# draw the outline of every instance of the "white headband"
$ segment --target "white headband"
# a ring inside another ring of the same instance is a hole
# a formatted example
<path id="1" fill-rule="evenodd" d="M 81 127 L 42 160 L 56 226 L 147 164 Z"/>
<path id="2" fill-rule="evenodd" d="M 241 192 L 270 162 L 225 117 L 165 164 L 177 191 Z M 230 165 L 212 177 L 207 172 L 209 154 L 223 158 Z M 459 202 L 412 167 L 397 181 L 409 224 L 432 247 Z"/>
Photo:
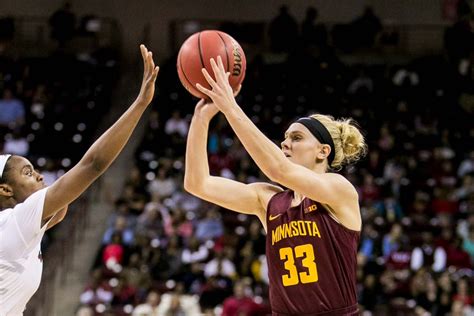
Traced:
<path id="1" fill-rule="evenodd" d="M 12 156 L 8 154 L 5 155 L 0 155 L 0 179 L 2 178 L 4 169 L 8 159 Z"/>

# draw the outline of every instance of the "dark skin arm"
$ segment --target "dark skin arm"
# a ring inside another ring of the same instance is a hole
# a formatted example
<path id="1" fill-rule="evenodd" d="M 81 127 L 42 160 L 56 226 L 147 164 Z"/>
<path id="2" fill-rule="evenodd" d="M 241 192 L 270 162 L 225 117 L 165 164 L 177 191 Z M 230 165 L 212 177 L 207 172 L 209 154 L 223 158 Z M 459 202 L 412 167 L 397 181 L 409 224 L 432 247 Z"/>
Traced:
<path id="1" fill-rule="evenodd" d="M 153 63 L 152 53 L 148 51 L 144 45 L 140 45 L 144 66 L 143 78 L 140 93 L 136 99 L 122 116 L 93 144 L 78 163 L 70 170 L 50 186 L 46 194 L 45 202 L 43 212 L 43 219 L 49 218 L 78 198 L 99 176 L 103 174 L 116 158 L 122 150 L 132 134 L 142 115 L 145 111 L 152 100 L 155 89 L 155 81 L 157 77 L 159 68 Z"/>

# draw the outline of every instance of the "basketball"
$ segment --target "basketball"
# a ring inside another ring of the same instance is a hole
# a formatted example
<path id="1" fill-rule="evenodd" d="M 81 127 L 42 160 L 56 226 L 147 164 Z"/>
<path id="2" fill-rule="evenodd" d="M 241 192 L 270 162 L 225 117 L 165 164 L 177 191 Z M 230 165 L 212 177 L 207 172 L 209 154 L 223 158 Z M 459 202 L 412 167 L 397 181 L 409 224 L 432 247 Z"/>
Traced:
<path id="1" fill-rule="evenodd" d="M 217 61 L 217 56 L 221 56 L 226 71 L 230 73 L 229 82 L 235 92 L 244 79 L 246 67 L 246 60 L 244 52 L 239 43 L 226 33 L 214 30 L 206 30 L 192 35 L 183 43 L 180 49 L 177 60 L 177 67 L 179 78 L 186 90 L 196 97 L 201 98 L 209 98 L 195 87 L 197 83 L 211 90 L 211 88 L 202 73 L 202 68 L 206 68 L 209 74 L 215 79 L 214 73 L 209 59 L 213 58 Z"/>

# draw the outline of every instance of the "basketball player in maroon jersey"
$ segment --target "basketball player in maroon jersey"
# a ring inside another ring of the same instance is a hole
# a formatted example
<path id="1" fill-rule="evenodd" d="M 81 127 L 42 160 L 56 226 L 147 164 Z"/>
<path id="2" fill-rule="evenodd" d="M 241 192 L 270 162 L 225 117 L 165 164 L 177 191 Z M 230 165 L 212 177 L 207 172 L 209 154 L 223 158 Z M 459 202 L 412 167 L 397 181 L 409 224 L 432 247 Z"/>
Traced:
<path id="1" fill-rule="evenodd" d="M 357 192 L 351 183 L 339 174 L 327 171 L 340 168 L 344 164 L 357 161 L 366 151 L 366 145 L 360 131 L 347 120 L 336 121 L 332 117 L 318 114 L 295 121 L 287 130 L 280 149 L 257 128 L 237 104 L 221 59 L 211 61 L 216 81 L 203 69 L 204 74 L 212 90 L 197 85 L 198 89 L 210 97 L 213 102 L 206 104 L 202 99 L 197 105 L 189 131 L 186 156 L 185 189 L 203 199 L 235 211 L 258 216 L 267 233 L 266 250 L 270 284 L 270 299 L 273 315 L 357 315 L 356 278 L 356 257 L 361 225 L 361 220 Z M 210 176 L 206 148 L 209 123 L 219 110 L 223 113 L 245 148 L 265 175 L 273 181 L 284 186 L 287 190 L 268 183 L 258 183 L 246 184 L 221 177 Z"/>

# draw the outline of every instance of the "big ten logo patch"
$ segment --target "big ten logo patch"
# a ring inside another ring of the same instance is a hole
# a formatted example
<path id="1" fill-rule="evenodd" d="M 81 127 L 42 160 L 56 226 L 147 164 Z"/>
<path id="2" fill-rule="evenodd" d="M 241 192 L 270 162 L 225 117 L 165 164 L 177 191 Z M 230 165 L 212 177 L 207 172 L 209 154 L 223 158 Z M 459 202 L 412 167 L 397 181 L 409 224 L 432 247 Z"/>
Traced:
<path id="1" fill-rule="evenodd" d="M 313 204 L 305 208 L 304 209 L 304 213 L 309 213 L 314 211 L 317 210 L 317 205 L 315 204 Z"/>

